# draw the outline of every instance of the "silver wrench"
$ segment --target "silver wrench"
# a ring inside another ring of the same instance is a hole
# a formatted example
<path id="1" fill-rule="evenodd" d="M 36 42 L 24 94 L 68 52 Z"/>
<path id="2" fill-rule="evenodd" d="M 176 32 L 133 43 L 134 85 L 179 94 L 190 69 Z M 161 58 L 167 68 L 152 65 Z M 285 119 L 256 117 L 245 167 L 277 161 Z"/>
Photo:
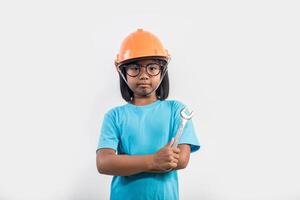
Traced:
<path id="1" fill-rule="evenodd" d="M 188 120 L 190 120 L 193 116 L 193 111 L 191 111 L 187 116 L 186 112 L 187 108 L 183 108 L 180 113 L 181 118 L 181 122 L 180 126 L 177 131 L 175 138 L 175 140 L 172 146 L 172 148 L 177 148 L 178 144 L 179 141 L 181 137 L 186 124 Z"/>

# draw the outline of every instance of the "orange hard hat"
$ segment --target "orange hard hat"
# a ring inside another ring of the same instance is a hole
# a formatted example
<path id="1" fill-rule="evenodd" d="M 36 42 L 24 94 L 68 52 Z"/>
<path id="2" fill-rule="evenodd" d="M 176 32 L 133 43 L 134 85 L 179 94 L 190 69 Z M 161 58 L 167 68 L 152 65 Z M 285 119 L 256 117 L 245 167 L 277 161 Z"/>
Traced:
<path id="1" fill-rule="evenodd" d="M 134 32 L 127 36 L 122 43 L 119 52 L 115 61 L 115 65 L 117 66 L 128 61 L 140 58 L 149 57 L 160 57 L 168 61 L 170 58 L 170 56 L 168 52 L 163 46 L 160 40 L 153 34 L 149 32 L 142 29 L 136 29 L 138 30 Z"/>

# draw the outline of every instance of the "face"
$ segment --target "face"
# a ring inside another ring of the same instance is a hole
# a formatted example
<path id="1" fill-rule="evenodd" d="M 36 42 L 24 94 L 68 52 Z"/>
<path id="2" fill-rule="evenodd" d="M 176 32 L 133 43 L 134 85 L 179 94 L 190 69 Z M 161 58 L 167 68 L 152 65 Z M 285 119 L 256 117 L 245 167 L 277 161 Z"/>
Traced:
<path id="1" fill-rule="evenodd" d="M 161 73 L 161 69 L 159 61 L 150 59 L 146 59 L 134 62 L 135 64 L 130 65 L 130 64 L 126 65 L 126 73 L 128 83 L 130 88 L 134 91 L 134 95 L 138 97 L 142 97 L 147 95 L 151 96 L 155 96 L 155 91 L 154 91 L 157 87 L 160 81 Z M 148 93 L 153 92 L 150 94 Z"/>

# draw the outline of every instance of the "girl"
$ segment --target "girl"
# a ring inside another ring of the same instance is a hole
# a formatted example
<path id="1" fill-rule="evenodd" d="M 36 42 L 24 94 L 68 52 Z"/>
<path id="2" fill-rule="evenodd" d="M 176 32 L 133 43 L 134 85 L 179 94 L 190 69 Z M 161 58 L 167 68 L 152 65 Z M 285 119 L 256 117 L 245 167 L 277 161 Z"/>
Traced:
<path id="1" fill-rule="evenodd" d="M 105 114 L 100 133 L 99 141 L 97 149 L 97 170 L 102 174 L 113 175 L 110 197 L 111 200 L 177 200 L 179 199 L 177 170 L 183 169 L 187 166 L 190 157 L 190 153 L 198 150 L 200 146 L 191 121 L 187 123 L 182 136 L 179 142 L 178 148 L 172 148 L 175 135 L 181 123 L 180 114 L 181 109 L 185 107 L 181 102 L 173 100 L 166 100 L 169 92 L 169 80 L 167 71 L 167 67 L 170 57 L 168 53 L 163 47 L 160 40 L 154 35 L 139 28 L 137 31 L 129 35 L 123 42 L 116 60 L 115 64 L 120 77 L 120 87 L 122 96 L 127 104 L 113 108 Z"/>

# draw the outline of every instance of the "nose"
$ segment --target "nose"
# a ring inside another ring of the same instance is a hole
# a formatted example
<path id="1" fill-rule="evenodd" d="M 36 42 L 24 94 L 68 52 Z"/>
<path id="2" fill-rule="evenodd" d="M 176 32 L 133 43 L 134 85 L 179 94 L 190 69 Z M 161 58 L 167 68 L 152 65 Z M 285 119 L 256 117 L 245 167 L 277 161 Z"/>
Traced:
<path id="1" fill-rule="evenodd" d="M 143 79 L 147 78 L 148 80 L 149 76 L 147 72 L 146 67 L 142 66 L 141 65 L 140 71 L 141 69 L 139 76 L 140 79 L 144 78 Z"/>

